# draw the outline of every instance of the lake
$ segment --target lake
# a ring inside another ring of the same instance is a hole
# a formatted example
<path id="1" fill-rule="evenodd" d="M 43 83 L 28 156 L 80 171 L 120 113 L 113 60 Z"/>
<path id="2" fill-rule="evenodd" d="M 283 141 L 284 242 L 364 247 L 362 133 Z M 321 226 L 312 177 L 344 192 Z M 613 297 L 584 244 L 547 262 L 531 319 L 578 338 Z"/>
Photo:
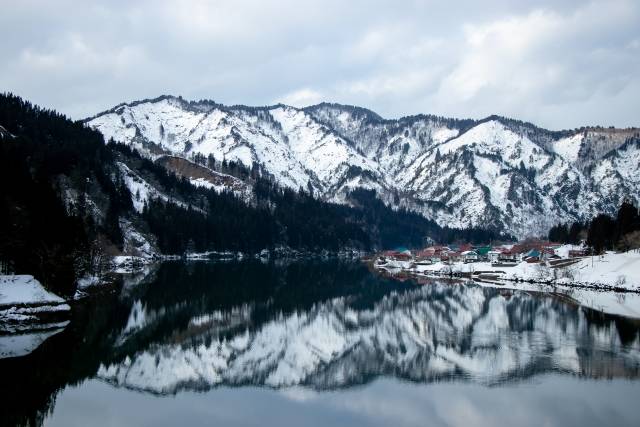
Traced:
<path id="1" fill-rule="evenodd" d="M 3 425 L 87 426 L 329 425 L 466 426 L 472 425 L 555 426 L 640 425 L 637 397 L 640 393 L 640 321 L 590 310 L 563 296 L 491 288 L 435 280 L 422 283 L 380 277 L 358 261 L 251 262 L 167 262 L 149 269 L 145 274 L 125 277 L 116 290 L 92 297 L 74 307 L 70 324 L 27 356 L 0 360 L 2 413 Z"/>

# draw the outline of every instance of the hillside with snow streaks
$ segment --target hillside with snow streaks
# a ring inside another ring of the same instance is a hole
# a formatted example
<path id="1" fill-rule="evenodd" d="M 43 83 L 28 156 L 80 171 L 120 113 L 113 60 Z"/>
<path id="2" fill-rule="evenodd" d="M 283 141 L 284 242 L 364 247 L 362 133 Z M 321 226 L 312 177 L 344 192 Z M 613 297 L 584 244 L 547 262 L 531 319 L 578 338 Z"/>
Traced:
<path id="1" fill-rule="evenodd" d="M 204 389 L 221 385 L 264 385 L 277 388 L 303 385 L 315 389 L 332 389 L 363 383 L 378 376 L 391 376 L 424 382 L 452 379 L 463 379 L 485 384 L 493 384 L 519 377 L 557 371 L 590 376 L 607 376 L 606 366 L 623 376 L 636 372 L 640 366 L 640 343 L 637 334 L 632 342 L 622 342 L 614 320 L 593 323 L 580 308 L 560 303 L 552 298 L 519 293 L 503 295 L 497 290 L 434 283 L 403 293 L 389 294 L 368 308 L 355 308 L 343 297 L 316 304 L 308 310 L 277 315 L 256 326 L 251 306 L 194 317 L 185 330 L 172 336 L 186 336 L 184 343 L 171 341 L 152 344 L 121 362 L 100 367 L 98 376 L 114 385 L 160 393 L 174 393 L 182 389 Z M 132 315 L 141 311 L 137 302 L 132 308 Z M 146 319 L 138 322 L 144 330 Z"/>
<path id="2" fill-rule="evenodd" d="M 357 188 L 374 189 L 386 204 L 419 212 L 444 226 L 459 227 L 494 227 L 520 237 L 546 232 L 549 227 L 561 221 L 584 220 L 599 212 L 613 212 L 625 196 L 640 204 L 640 185 L 638 161 L 640 154 L 640 130 L 596 128 L 550 132 L 530 124 L 496 116 L 477 121 L 423 115 L 387 120 L 366 109 L 335 104 L 322 104 L 302 109 L 281 105 L 267 107 L 225 106 L 208 101 L 188 102 L 180 98 L 164 97 L 121 105 L 87 120 L 90 126 L 102 132 L 105 138 L 129 144 L 154 160 L 168 154 L 191 159 L 197 155 L 214 156 L 216 160 L 238 161 L 250 167 L 256 163 L 282 185 L 295 189 L 304 188 L 325 200 L 349 203 L 349 192 Z"/>

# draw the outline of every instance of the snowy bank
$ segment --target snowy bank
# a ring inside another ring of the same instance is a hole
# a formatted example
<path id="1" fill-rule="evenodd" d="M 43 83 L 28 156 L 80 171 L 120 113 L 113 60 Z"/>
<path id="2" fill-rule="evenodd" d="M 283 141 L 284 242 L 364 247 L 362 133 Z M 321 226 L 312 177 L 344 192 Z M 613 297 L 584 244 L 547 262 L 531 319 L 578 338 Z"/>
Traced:
<path id="1" fill-rule="evenodd" d="M 64 299 L 46 290 L 32 275 L 0 275 L 0 332 L 15 332 L 27 329 L 40 328 L 31 324 L 35 322 L 39 322 L 42 317 L 65 314 L 71 309 Z"/>
<path id="2" fill-rule="evenodd" d="M 48 291 L 31 275 L 0 275 L 0 307 L 18 305 L 53 305 L 64 304 L 65 300 L 58 296 Z"/>
<path id="3" fill-rule="evenodd" d="M 0 275 L 0 358 L 17 357 L 29 354 L 51 336 L 60 332 L 69 324 L 69 320 L 62 320 L 69 315 L 70 307 L 64 299 L 46 290 L 32 275 Z"/>

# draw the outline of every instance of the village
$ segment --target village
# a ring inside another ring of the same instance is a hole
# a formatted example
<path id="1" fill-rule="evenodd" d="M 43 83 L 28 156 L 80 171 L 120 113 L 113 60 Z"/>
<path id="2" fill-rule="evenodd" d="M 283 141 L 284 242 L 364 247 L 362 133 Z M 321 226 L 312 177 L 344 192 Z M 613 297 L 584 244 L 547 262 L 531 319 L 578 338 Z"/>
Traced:
<path id="1" fill-rule="evenodd" d="M 388 260 L 393 261 L 412 261 L 420 265 L 429 265 L 439 263 L 446 265 L 452 265 L 458 263 L 490 262 L 492 266 L 511 267 L 522 261 L 529 263 L 539 263 L 543 261 L 555 262 L 563 260 L 580 258 L 588 255 L 588 248 L 577 245 L 567 245 L 539 240 L 529 240 L 515 244 L 503 244 L 495 246 L 487 245 L 474 245 L 467 243 L 459 245 L 438 245 L 430 246 L 421 250 L 413 251 L 403 248 L 399 248 L 382 252 L 378 257 L 381 262 Z"/>
<path id="2" fill-rule="evenodd" d="M 464 244 L 434 245 L 418 250 L 410 250 L 402 247 L 377 253 L 371 260 L 372 267 L 381 272 L 400 278 L 418 277 L 432 277 L 470 279 L 479 283 L 501 286 L 506 282 L 515 283 L 521 282 L 584 288 L 618 292 L 640 292 L 640 253 L 637 249 L 626 252 L 617 252 L 609 251 L 599 255 L 593 255 L 589 248 L 583 245 L 570 245 L 535 239 L 530 239 L 514 244 L 478 245 Z"/>

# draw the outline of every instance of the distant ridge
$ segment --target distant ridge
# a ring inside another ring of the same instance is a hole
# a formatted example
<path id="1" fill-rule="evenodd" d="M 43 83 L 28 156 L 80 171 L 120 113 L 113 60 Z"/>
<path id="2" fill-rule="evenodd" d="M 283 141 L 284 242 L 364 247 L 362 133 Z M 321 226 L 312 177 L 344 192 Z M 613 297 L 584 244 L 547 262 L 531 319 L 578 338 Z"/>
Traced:
<path id="1" fill-rule="evenodd" d="M 423 114 L 388 120 L 366 108 L 325 102 L 301 109 L 280 104 L 258 107 L 239 105 L 227 106 L 208 100 L 188 101 L 180 97 L 164 95 L 157 98 L 121 104 L 84 121 L 90 126 L 102 132 L 105 138 L 127 143 L 152 157 L 151 146 L 189 159 L 200 156 L 239 161 L 248 167 L 257 164 L 285 187 L 308 189 L 323 200 L 348 204 L 350 191 L 358 188 L 372 190 L 389 206 L 413 210 L 445 227 L 487 227 L 508 232 L 519 237 L 545 233 L 554 223 L 587 219 L 597 212 L 614 212 L 624 197 L 640 202 L 640 180 L 636 176 L 640 155 L 636 141 L 640 138 L 640 130 L 636 128 L 620 129 L 595 126 L 569 130 L 546 130 L 531 123 L 495 115 L 480 119 L 458 119 Z"/>

